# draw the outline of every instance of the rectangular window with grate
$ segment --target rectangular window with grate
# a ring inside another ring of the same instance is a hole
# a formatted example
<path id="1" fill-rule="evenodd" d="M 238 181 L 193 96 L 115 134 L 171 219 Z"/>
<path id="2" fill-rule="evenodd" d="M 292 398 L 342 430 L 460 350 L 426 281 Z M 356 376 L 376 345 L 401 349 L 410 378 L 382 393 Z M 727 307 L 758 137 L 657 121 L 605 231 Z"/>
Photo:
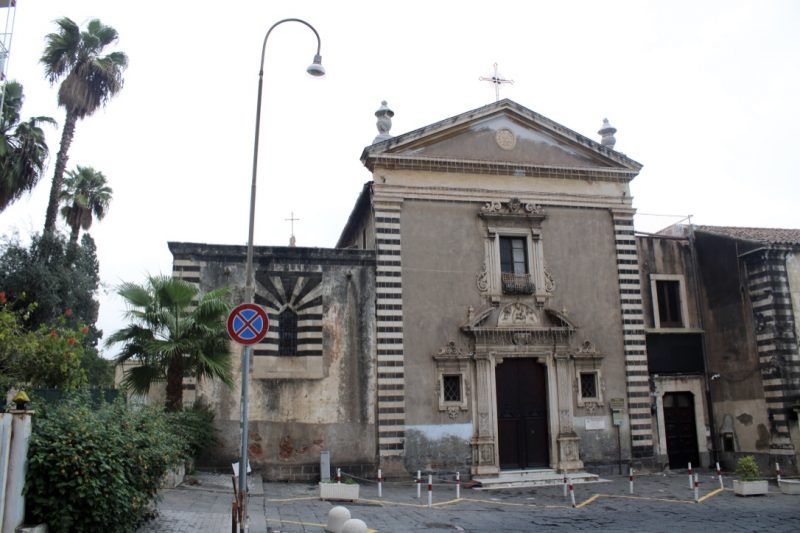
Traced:
<path id="1" fill-rule="evenodd" d="M 285 355 L 289 356 L 296 355 L 298 343 L 298 323 L 297 314 L 287 306 L 279 316 L 279 355 Z"/>
<path id="2" fill-rule="evenodd" d="M 580 385 L 581 397 L 583 400 L 590 399 L 594 399 L 598 398 L 597 378 L 597 374 L 594 372 L 581 372 L 579 376 L 580 378 Z"/>
<path id="3" fill-rule="evenodd" d="M 462 395 L 461 390 L 461 377 L 460 373 L 455 375 L 442 375 L 443 398 L 445 402 L 461 402 Z"/>

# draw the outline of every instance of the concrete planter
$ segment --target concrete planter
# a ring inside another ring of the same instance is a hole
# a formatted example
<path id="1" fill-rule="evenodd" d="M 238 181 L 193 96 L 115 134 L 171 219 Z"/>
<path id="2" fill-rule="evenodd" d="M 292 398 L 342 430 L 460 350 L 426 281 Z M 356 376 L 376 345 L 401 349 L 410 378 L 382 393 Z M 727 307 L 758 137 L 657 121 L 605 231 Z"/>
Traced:
<path id="1" fill-rule="evenodd" d="M 354 502 L 358 500 L 359 494 L 359 484 L 329 483 L 319 483 L 320 495 L 320 500 L 352 501 Z"/>
<path id="2" fill-rule="evenodd" d="M 175 488 L 183 482 L 185 477 L 185 465 L 182 463 L 168 470 L 162 479 L 160 488 Z"/>
<path id="3" fill-rule="evenodd" d="M 780 488 L 781 492 L 785 494 L 789 494 L 800 495 L 800 480 L 789 480 L 781 479 L 779 483 Z"/>
<path id="4" fill-rule="evenodd" d="M 764 495 L 768 493 L 768 484 L 767 480 L 745 481 L 734 480 L 734 493 L 741 496 Z"/>

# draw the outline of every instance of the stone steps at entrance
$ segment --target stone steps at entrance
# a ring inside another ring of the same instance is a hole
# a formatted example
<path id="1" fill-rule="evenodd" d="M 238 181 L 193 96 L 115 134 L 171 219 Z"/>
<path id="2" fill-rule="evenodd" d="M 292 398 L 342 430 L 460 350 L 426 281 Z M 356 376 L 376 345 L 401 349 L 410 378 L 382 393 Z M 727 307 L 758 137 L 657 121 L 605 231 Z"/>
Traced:
<path id="1" fill-rule="evenodd" d="M 480 483 L 480 487 L 474 487 L 474 490 L 488 490 L 558 485 L 563 484 L 563 474 L 559 473 L 552 469 L 533 469 L 529 470 L 504 470 L 498 476 L 486 477 L 475 477 L 471 479 Z M 568 473 L 568 478 L 573 484 L 599 482 L 603 480 L 597 475 L 582 471 Z"/>

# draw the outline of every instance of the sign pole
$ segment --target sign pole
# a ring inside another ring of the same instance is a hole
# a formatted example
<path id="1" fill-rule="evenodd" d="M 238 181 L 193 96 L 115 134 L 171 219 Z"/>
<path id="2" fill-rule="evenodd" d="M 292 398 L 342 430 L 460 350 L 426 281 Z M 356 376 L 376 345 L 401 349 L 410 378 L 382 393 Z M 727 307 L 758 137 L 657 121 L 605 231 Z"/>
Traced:
<path id="1" fill-rule="evenodd" d="M 239 486 L 241 503 L 240 504 L 241 515 L 240 531 L 247 531 L 247 493 L 248 489 L 247 478 L 248 456 L 247 452 L 249 425 L 248 426 L 249 390 L 249 367 L 251 347 L 247 344 L 242 351 L 242 376 L 241 429 L 242 433 L 240 458 L 239 465 Z"/>
<path id="2" fill-rule="evenodd" d="M 241 364 L 242 375 L 241 386 L 241 411 L 240 415 L 241 437 L 240 458 L 238 472 L 239 484 L 238 505 L 239 509 L 240 533 L 248 530 L 246 509 L 247 505 L 247 481 L 249 426 L 249 380 L 252 345 L 261 341 L 266 335 L 269 329 L 269 318 L 264 308 L 251 302 L 237 305 L 230 313 L 227 322 L 227 330 L 232 340 L 243 345 Z"/>

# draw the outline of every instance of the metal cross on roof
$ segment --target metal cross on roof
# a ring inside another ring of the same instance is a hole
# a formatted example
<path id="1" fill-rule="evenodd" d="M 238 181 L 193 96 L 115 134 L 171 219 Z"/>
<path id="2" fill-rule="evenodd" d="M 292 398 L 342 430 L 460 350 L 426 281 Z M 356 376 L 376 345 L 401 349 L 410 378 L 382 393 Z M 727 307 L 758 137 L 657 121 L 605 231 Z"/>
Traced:
<path id="1" fill-rule="evenodd" d="M 294 215 L 292 211 L 290 217 L 290 218 L 284 220 L 289 221 L 290 221 L 291 225 L 290 247 L 291 246 L 295 246 L 296 240 L 294 234 L 294 221 L 299 221 L 300 219 L 294 217 Z"/>
<path id="2" fill-rule="evenodd" d="M 512 84 L 515 82 L 512 80 L 503 79 L 498 71 L 498 64 L 494 62 L 494 74 L 490 77 L 485 77 L 483 76 L 479 77 L 479 81 L 488 81 L 494 84 L 495 88 L 496 96 L 496 101 L 499 101 L 499 89 L 501 84 Z"/>

